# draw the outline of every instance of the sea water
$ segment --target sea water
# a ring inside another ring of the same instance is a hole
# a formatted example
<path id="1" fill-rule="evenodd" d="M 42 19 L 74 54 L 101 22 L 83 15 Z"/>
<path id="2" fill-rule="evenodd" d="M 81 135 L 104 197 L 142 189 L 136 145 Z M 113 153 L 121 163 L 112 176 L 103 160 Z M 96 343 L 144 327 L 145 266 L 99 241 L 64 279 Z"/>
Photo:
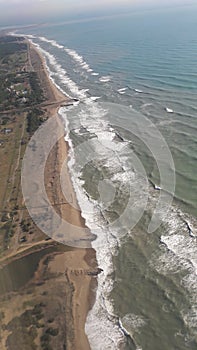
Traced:
<path id="1" fill-rule="evenodd" d="M 71 23 L 65 23 L 28 29 L 24 31 L 41 51 L 46 60 L 51 79 L 68 95 L 79 100 L 72 107 L 61 107 L 60 113 L 64 120 L 70 148 L 69 168 L 80 206 L 87 225 L 97 237 L 92 243 L 97 253 L 98 264 L 104 271 L 98 278 L 98 286 L 95 305 L 88 315 L 86 323 L 86 331 L 92 350 L 99 349 L 192 350 L 197 348 L 197 239 L 196 223 L 197 203 L 196 197 L 197 181 L 197 65 L 196 61 L 197 53 L 197 7 L 186 7 L 182 9 L 140 13 Z M 161 193 L 166 195 L 164 203 L 160 203 L 157 213 L 161 224 L 151 231 L 149 225 Z M 176 185 L 174 189 L 173 165 L 174 161 Z M 167 150 L 167 145 L 171 153 L 172 160 Z"/>

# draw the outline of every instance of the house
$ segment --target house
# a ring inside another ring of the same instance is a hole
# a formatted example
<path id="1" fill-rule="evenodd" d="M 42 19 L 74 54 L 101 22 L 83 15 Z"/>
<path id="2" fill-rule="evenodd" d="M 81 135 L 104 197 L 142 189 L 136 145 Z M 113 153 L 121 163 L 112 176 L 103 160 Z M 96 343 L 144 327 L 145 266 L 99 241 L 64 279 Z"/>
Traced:
<path id="1" fill-rule="evenodd" d="M 12 132 L 14 130 L 10 128 L 4 128 L 1 132 L 5 134 L 8 134 Z"/>
<path id="2" fill-rule="evenodd" d="M 26 242 L 27 240 L 27 239 L 24 235 L 22 238 L 21 237 L 19 241 L 22 243 Z"/>

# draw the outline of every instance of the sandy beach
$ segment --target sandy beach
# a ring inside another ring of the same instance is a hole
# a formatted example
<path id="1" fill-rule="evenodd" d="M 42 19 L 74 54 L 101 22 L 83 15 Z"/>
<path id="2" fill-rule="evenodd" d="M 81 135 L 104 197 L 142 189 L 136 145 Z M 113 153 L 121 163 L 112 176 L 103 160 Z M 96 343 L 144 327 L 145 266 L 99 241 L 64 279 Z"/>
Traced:
<path id="1" fill-rule="evenodd" d="M 16 214 L 18 219 L 15 223 L 15 234 L 8 249 L 3 252 L 0 259 L 0 299 L 1 313 L 0 326 L 3 330 L 0 336 L 0 346 L 1 350 L 22 348 L 35 349 L 46 348 L 76 350 L 91 350 L 85 331 L 85 323 L 88 312 L 94 304 L 98 270 L 95 250 L 91 248 L 91 234 L 85 225 L 77 200 L 67 165 L 69 147 L 65 139 L 65 129 L 62 118 L 58 113 L 60 107 L 71 104 L 72 100 L 62 93 L 50 79 L 44 57 L 33 44 L 25 39 L 27 46 L 27 57 L 24 68 L 26 72 L 36 72 L 44 95 L 44 101 L 31 107 L 38 108 L 45 120 L 55 117 L 54 132 L 58 135 L 61 130 L 61 137 L 57 137 L 57 141 L 47 156 L 44 171 L 44 185 L 50 205 L 62 220 L 69 223 L 70 232 L 64 231 L 66 237 L 72 237 L 72 227 L 77 227 L 80 234 L 86 227 L 90 248 L 76 248 L 59 242 L 47 236 L 33 222 L 25 206 L 20 181 L 19 185 L 20 189 Z M 21 241 L 21 221 L 31 224 L 31 232 L 27 231 L 25 241 Z M 66 189 L 66 197 L 62 191 L 60 175 L 64 176 L 64 189 Z M 42 196 L 39 181 L 34 197 Z M 24 109 L 24 118 L 23 131 L 26 127 L 26 112 L 30 107 Z M 27 313 L 31 324 L 32 334 L 27 321 Z M 34 312 L 35 307 L 39 315 L 36 320 Z M 52 329 L 56 336 L 49 335 Z M 24 337 L 17 336 L 21 331 Z M 17 157 L 22 159 L 19 152 Z M 18 163 L 15 169 L 20 168 Z M 31 164 L 29 170 L 31 174 Z M 35 201 L 35 205 L 39 202 Z"/>
<path id="2" fill-rule="evenodd" d="M 94 271 L 96 268 L 96 255 L 94 249 L 79 249 L 75 248 L 70 251 L 55 256 L 49 267 L 55 273 L 64 272 L 66 278 L 66 282 L 72 287 L 72 295 L 64 297 L 69 301 L 70 316 L 69 313 L 66 318 L 68 339 L 67 343 L 68 349 L 82 350 L 86 350 L 90 349 L 89 343 L 84 330 L 86 317 L 94 299 L 93 286 L 95 289 L 96 283 L 96 279 L 87 274 L 87 271 Z M 39 78 L 47 100 L 44 104 L 45 113 L 49 117 L 53 116 L 58 113 L 58 109 L 64 104 L 68 103 L 69 99 L 57 89 L 50 79 L 45 65 L 45 61 L 37 49 L 31 43 L 29 46 L 29 57 L 33 70 L 37 72 Z M 57 143 L 49 156 L 46 166 L 45 177 L 45 184 L 48 196 L 52 203 L 60 203 L 65 202 L 61 189 L 60 178 L 60 173 L 64 162 L 67 157 L 68 151 L 68 145 L 62 137 Z M 85 227 L 85 223 L 81 215 L 79 208 L 75 209 L 71 204 L 67 203 L 59 206 L 56 209 L 63 218 L 70 221 L 74 225 L 81 227 Z M 67 188 L 73 199 L 76 205 L 77 202 L 75 193 L 73 189 L 68 170 L 67 168 L 66 173 Z M 59 123 L 63 125 L 59 117 Z"/>

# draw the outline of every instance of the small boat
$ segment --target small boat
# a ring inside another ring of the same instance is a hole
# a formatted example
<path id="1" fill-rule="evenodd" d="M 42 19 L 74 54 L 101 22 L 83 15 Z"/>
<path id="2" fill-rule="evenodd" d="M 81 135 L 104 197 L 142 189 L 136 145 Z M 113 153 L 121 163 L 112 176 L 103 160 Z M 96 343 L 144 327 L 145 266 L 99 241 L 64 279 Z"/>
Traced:
<path id="1" fill-rule="evenodd" d="M 161 190 L 161 187 L 156 185 L 156 183 L 154 186 L 155 190 Z"/>
<path id="2" fill-rule="evenodd" d="M 173 109 L 167 108 L 166 106 L 166 112 L 169 113 L 173 113 L 174 112 Z"/>

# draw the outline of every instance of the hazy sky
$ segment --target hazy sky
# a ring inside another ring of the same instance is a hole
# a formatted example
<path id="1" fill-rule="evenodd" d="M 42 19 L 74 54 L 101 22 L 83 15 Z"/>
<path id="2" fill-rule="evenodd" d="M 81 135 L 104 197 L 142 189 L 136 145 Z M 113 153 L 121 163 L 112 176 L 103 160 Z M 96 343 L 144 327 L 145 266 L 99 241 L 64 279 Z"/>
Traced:
<path id="1" fill-rule="evenodd" d="M 43 22 L 52 19 L 54 20 L 61 15 L 61 18 L 70 16 L 75 14 L 78 15 L 92 11 L 92 13 L 96 13 L 98 11 L 106 11 L 107 14 L 110 14 L 110 8 L 112 13 L 121 8 L 122 11 L 129 6 L 131 10 L 137 8 L 158 7 L 170 5 L 170 6 L 177 5 L 175 6 L 191 3 L 196 3 L 196 0 L 0 0 L 0 25 L 11 24 L 30 23 Z"/>

